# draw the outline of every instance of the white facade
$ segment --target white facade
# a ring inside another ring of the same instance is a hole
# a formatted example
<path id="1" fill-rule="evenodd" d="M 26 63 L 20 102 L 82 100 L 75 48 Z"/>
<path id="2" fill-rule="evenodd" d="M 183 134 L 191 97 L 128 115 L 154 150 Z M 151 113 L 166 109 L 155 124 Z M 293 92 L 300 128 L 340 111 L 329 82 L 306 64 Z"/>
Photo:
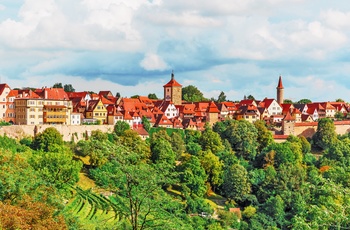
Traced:
<path id="1" fill-rule="evenodd" d="M 79 113 L 72 113 L 71 116 L 71 125 L 81 125 L 81 114 Z"/>

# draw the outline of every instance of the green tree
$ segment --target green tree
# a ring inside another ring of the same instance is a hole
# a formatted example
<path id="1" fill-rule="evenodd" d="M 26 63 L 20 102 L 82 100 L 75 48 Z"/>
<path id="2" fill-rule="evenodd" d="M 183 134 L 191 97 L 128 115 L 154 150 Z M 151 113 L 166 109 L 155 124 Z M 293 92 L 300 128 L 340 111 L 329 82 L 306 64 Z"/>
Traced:
<path id="1" fill-rule="evenodd" d="M 70 84 L 65 84 L 64 87 L 63 86 L 65 92 L 75 92 L 75 88 Z"/>
<path id="2" fill-rule="evenodd" d="M 52 146 L 53 148 L 53 145 L 57 145 L 59 146 L 63 145 L 63 140 L 62 136 L 58 131 L 57 129 L 53 127 L 48 127 L 50 128 L 46 128 L 43 132 L 36 135 L 32 143 L 31 147 L 35 150 L 49 151 Z"/>
<path id="3" fill-rule="evenodd" d="M 288 99 L 284 99 L 283 103 L 286 104 L 294 104 L 292 100 Z"/>
<path id="4" fill-rule="evenodd" d="M 247 99 L 252 100 L 256 101 L 255 100 L 255 97 L 253 95 L 249 95 L 248 94 Z"/>
<path id="5" fill-rule="evenodd" d="M 212 130 L 211 127 L 207 127 L 203 132 L 201 136 L 200 137 L 199 142 L 201 145 L 203 150 L 209 150 L 215 154 L 224 150 L 224 147 L 221 141 L 220 135 Z"/>
<path id="6" fill-rule="evenodd" d="M 152 93 L 148 94 L 148 96 L 149 99 L 153 99 L 157 100 L 158 98 L 155 93 Z"/>
<path id="7" fill-rule="evenodd" d="M 190 85 L 183 88 L 182 89 L 182 99 L 189 102 L 194 102 L 205 101 L 206 99 L 204 97 L 202 92 L 196 87 L 192 85 Z"/>
<path id="8" fill-rule="evenodd" d="M 62 83 L 56 83 L 51 87 L 54 88 L 63 88 L 63 87 Z"/>
<path id="9" fill-rule="evenodd" d="M 223 134 L 225 138 L 229 141 L 231 145 L 233 150 L 240 156 L 247 160 L 253 160 L 256 156 L 258 144 L 257 140 L 258 136 L 258 132 L 254 125 L 245 120 L 241 120 L 237 121 L 233 120 L 229 125 Z"/>
<path id="10" fill-rule="evenodd" d="M 298 101 L 297 104 L 308 104 L 313 102 L 309 99 L 302 99 Z"/>
<path id="11" fill-rule="evenodd" d="M 257 130 L 258 134 L 257 139 L 258 145 L 259 143 L 258 150 L 259 152 L 263 149 L 269 145 L 274 142 L 272 134 L 267 128 L 265 122 L 261 120 L 259 120 L 255 122 L 254 125 Z"/>
<path id="12" fill-rule="evenodd" d="M 318 125 L 316 133 L 312 137 L 314 145 L 322 149 L 325 149 L 331 146 L 337 139 L 337 135 L 335 131 L 335 127 L 333 122 L 331 119 L 327 118 L 323 118 L 318 121 Z"/>
<path id="13" fill-rule="evenodd" d="M 187 228 L 178 217 L 183 209 L 182 205 L 174 200 L 162 190 L 162 186 L 170 183 L 167 177 L 166 177 L 155 168 L 150 165 L 140 162 L 137 164 L 129 164 L 138 154 L 128 152 L 127 155 L 118 155 L 117 159 L 107 163 L 100 168 L 91 170 L 91 174 L 99 185 L 115 192 L 112 198 L 120 212 L 127 220 L 131 229 L 135 230 L 150 229 L 185 229 Z"/>
<path id="14" fill-rule="evenodd" d="M 284 228 L 285 220 L 285 206 L 284 202 L 280 196 L 278 195 L 274 196 L 276 197 L 271 197 L 266 201 L 265 206 L 265 212 L 274 219 L 280 228 L 282 229 Z"/>
<path id="15" fill-rule="evenodd" d="M 185 142 L 184 141 L 181 135 L 177 132 L 173 132 L 170 137 L 171 138 L 170 142 L 172 147 L 172 149 L 176 154 L 178 160 L 181 156 L 186 150 Z"/>
<path id="16" fill-rule="evenodd" d="M 251 185 L 249 181 L 248 174 L 247 170 L 242 166 L 238 164 L 235 164 L 225 169 L 223 179 L 222 190 L 224 194 L 228 199 L 236 201 L 240 201 L 244 200 L 244 196 L 249 194 L 251 191 Z"/>
<path id="17" fill-rule="evenodd" d="M 336 98 L 336 102 L 345 102 L 343 99 L 339 98 L 337 100 Z"/>
<path id="18" fill-rule="evenodd" d="M 48 185 L 53 185 L 59 188 L 63 188 L 66 184 L 74 185 L 79 179 L 79 173 L 82 167 L 82 162 L 73 160 L 73 155 L 68 148 L 62 148 L 55 152 L 45 152 L 47 153 L 38 152 L 34 153 L 32 157 L 29 162 L 32 166 L 39 174 Z"/>
<path id="19" fill-rule="evenodd" d="M 334 116 L 337 120 L 344 120 L 345 118 L 345 114 L 343 112 L 339 111 L 337 111 Z"/>
<path id="20" fill-rule="evenodd" d="M 182 182 L 183 192 L 185 194 L 189 194 L 190 196 L 195 195 L 201 197 L 205 194 L 207 188 L 206 187 L 205 183 L 207 179 L 207 175 L 206 175 L 205 171 L 201 165 L 200 160 L 195 156 L 190 156 L 188 160 L 182 163 L 178 168 L 180 179 L 181 184 Z"/>
<path id="21" fill-rule="evenodd" d="M 172 169 L 175 167 L 175 163 L 176 155 L 172 149 L 171 144 L 166 140 L 161 138 L 153 141 L 152 140 L 151 147 L 151 159 L 153 163 L 158 164 L 162 164 L 168 169 Z"/>
<path id="22" fill-rule="evenodd" d="M 201 164 L 205 171 L 208 176 L 207 180 L 214 188 L 222 184 L 223 180 L 223 164 L 217 156 L 213 154 L 210 150 L 204 152 L 202 156 L 200 158 Z"/>
<path id="23" fill-rule="evenodd" d="M 115 125 L 114 126 L 114 131 L 116 135 L 121 136 L 125 131 L 130 129 L 130 128 L 129 124 L 123 121 L 117 121 Z"/>
<path id="24" fill-rule="evenodd" d="M 142 119 L 142 123 L 144 128 L 148 133 L 150 131 L 151 127 L 151 125 L 149 121 L 146 116 L 143 116 Z"/>
<path id="25" fill-rule="evenodd" d="M 226 100 L 226 96 L 224 92 L 222 91 L 221 91 L 218 97 L 217 102 L 219 103 L 227 101 Z"/>

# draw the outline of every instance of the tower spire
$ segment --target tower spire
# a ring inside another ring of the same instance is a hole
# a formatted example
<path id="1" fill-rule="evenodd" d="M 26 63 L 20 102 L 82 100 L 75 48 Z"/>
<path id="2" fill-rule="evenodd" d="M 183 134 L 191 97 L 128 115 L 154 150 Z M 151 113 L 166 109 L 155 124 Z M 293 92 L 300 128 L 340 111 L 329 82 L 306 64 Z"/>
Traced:
<path id="1" fill-rule="evenodd" d="M 282 82 L 282 77 L 280 74 L 278 84 L 276 88 L 277 90 L 277 102 L 278 104 L 282 104 L 284 101 L 284 88 Z"/>

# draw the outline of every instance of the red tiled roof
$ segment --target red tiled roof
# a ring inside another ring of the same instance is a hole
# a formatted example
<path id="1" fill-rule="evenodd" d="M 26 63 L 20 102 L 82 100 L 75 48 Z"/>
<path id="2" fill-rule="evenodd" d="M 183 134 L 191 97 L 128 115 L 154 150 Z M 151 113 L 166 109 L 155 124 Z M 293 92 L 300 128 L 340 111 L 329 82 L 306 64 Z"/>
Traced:
<path id="1" fill-rule="evenodd" d="M 207 109 L 207 112 L 210 113 L 220 113 L 220 112 L 214 102 L 212 101 L 209 105 Z"/>
<path id="2" fill-rule="evenodd" d="M 0 84 L 0 96 L 2 94 L 5 88 L 10 88 L 6 83 L 4 84 Z"/>
<path id="3" fill-rule="evenodd" d="M 174 78 L 174 74 L 172 72 L 171 79 L 168 83 L 163 86 L 164 87 L 182 87 L 182 85 L 177 82 Z"/>

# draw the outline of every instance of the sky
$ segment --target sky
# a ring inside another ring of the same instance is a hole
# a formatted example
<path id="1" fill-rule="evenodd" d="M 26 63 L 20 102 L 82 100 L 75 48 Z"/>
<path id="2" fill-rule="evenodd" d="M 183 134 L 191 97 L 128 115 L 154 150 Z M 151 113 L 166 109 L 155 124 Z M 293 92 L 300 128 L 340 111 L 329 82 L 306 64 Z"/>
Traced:
<path id="1" fill-rule="evenodd" d="M 8 84 L 11 88 L 52 86 L 56 83 L 72 84 L 76 91 L 92 91 L 109 90 L 114 94 L 118 92 L 125 97 L 155 93 L 159 98 L 163 98 L 163 85 L 169 81 L 173 70 L 178 82 L 184 86 L 194 85 L 208 98 L 217 98 L 222 90 L 229 100 L 241 100 L 244 96 L 252 95 L 257 99 L 276 98 L 276 89 L 279 75 L 283 80 L 285 98 L 294 101 L 306 98 L 316 101 L 331 101 L 340 98 L 350 102 L 350 4 L 343 0 L 203 0 L 25 0 L 0 0 L 0 82 Z"/>

